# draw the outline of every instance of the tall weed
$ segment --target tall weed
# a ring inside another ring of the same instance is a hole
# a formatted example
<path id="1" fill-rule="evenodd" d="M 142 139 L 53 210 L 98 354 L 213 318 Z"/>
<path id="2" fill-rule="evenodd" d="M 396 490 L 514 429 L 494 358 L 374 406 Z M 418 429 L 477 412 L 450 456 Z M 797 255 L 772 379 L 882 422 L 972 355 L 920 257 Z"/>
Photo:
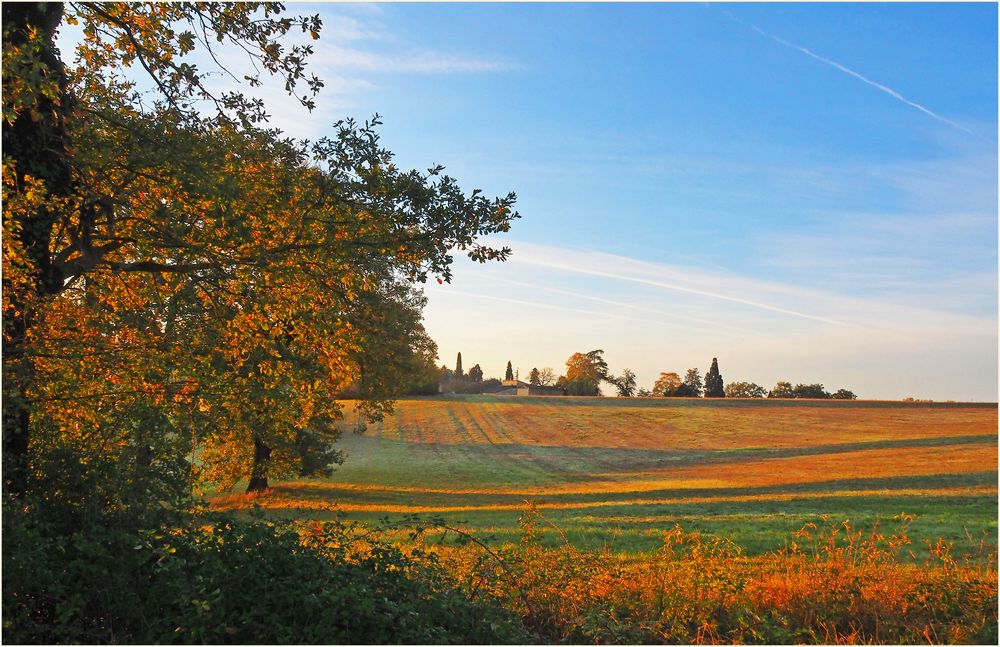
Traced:
<path id="1" fill-rule="evenodd" d="M 821 516 L 791 536 L 786 548 L 764 556 L 746 557 L 739 547 L 724 539 L 675 527 L 665 532 L 661 549 L 654 554 L 625 556 L 609 551 L 582 551 L 567 543 L 556 549 L 540 547 L 536 537 L 539 525 L 546 522 L 531 505 L 522 518 L 522 540 L 496 551 L 504 566 L 500 568 L 472 547 L 438 548 L 439 558 L 456 579 L 515 610 L 539 641 L 587 643 L 995 643 L 997 628 L 997 586 L 996 553 L 957 561 L 948 542 L 936 543 L 926 563 L 914 563 L 905 553 L 912 516 L 895 516 L 888 531 L 879 524 L 862 529 Z"/>

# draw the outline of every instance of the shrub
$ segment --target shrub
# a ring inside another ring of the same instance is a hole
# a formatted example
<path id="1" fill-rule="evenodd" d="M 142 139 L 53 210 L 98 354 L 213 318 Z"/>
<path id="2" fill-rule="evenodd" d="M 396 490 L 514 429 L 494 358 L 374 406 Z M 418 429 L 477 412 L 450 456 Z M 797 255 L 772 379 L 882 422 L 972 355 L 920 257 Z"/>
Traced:
<path id="1" fill-rule="evenodd" d="M 228 644 L 293 643 L 484 643 L 525 642 L 528 637 L 512 614 L 486 602 L 472 600 L 452 586 L 432 561 L 379 543 L 370 543 L 364 552 L 338 550 L 344 531 L 338 523 L 319 524 L 305 540 L 293 525 L 258 521 L 238 522 L 221 518 L 203 519 L 184 527 L 144 529 L 107 517 L 69 533 L 57 533 L 37 515 L 9 506 L 3 517 L 4 543 L 3 619 L 6 643 L 224 643 Z"/>

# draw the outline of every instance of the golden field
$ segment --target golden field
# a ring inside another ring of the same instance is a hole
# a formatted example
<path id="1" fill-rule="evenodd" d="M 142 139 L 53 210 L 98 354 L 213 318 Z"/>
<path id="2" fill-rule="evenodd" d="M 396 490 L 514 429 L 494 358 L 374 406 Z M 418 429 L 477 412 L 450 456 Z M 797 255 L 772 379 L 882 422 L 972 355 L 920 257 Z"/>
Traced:
<path id="1" fill-rule="evenodd" d="M 645 551 L 660 546 L 664 530 L 678 523 L 686 529 L 729 538 L 755 553 L 783 547 L 789 534 L 821 513 L 862 525 L 903 512 L 916 516 L 911 532 L 916 539 L 980 540 L 984 535 L 995 544 L 997 517 L 997 406 L 987 404 L 541 397 L 454 396 L 400 400 L 394 414 L 359 435 L 352 432 L 358 422 L 348 402 L 341 444 L 348 458 L 329 479 L 275 483 L 267 496 L 251 501 L 238 494 L 218 494 L 211 499 L 217 509 L 241 509 L 257 503 L 277 517 L 326 518 L 341 514 L 366 521 L 412 514 L 431 515 L 500 541 L 514 537 L 519 514 L 529 501 L 579 547 Z M 546 531 L 542 539 L 554 545 L 557 533 Z"/>

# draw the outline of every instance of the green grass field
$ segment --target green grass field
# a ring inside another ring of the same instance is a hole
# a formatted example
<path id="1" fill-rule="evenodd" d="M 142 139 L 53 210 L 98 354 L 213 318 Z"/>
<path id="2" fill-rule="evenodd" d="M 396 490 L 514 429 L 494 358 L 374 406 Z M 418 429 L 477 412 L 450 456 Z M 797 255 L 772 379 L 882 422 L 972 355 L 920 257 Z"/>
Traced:
<path id="1" fill-rule="evenodd" d="M 729 537 L 752 554 L 781 547 L 792 532 L 821 513 L 857 525 L 891 524 L 891 516 L 904 512 L 917 517 L 910 531 L 915 555 L 926 554 L 920 540 L 941 538 L 956 541 L 959 551 L 982 539 L 995 547 L 997 527 L 997 405 L 806 401 L 735 401 L 594 398 L 455 396 L 402 400 L 393 415 L 359 435 L 350 432 L 355 421 L 349 412 L 340 446 L 347 450 L 347 460 L 330 479 L 274 483 L 268 496 L 256 501 L 272 516 L 328 519 L 339 514 L 368 522 L 411 515 L 440 518 L 497 541 L 513 540 L 526 501 L 532 501 L 551 523 L 542 541 L 554 544 L 566 539 L 583 548 L 609 547 L 621 552 L 646 551 L 661 545 L 663 532 L 679 523 L 683 528 Z M 212 498 L 217 509 L 243 509 L 254 503 L 237 494 L 221 494 Z"/>

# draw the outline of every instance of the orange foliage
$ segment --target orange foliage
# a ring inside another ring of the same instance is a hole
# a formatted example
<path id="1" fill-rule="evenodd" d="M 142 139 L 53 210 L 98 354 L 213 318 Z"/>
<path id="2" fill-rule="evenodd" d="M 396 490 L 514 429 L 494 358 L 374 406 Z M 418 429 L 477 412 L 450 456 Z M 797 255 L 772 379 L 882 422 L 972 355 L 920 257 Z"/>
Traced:
<path id="1" fill-rule="evenodd" d="M 517 610 L 527 626 L 548 640 L 582 643 L 693 643 L 794 642 L 840 644 L 873 643 L 981 642 L 997 632 L 995 552 L 978 561 L 954 562 L 945 544 L 923 565 L 899 563 L 897 556 L 907 541 L 908 517 L 895 519 L 899 525 L 886 536 L 877 527 L 863 531 L 827 520 L 797 532 L 795 548 L 753 558 L 744 557 L 739 547 L 714 537 L 685 532 L 679 526 L 665 533 L 662 550 L 653 555 L 626 557 L 602 551 L 579 551 L 568 544 L 558 549 L 542 549 L 533 542 L 538 516 L 532 509 L 527 516 L 522 542 L 499 551 L 500 563 L 485 558 L 477 547 L 435 547 L 435 554 L 457 580 L 470 586 L 474 594 L 492 597 Z"/>

